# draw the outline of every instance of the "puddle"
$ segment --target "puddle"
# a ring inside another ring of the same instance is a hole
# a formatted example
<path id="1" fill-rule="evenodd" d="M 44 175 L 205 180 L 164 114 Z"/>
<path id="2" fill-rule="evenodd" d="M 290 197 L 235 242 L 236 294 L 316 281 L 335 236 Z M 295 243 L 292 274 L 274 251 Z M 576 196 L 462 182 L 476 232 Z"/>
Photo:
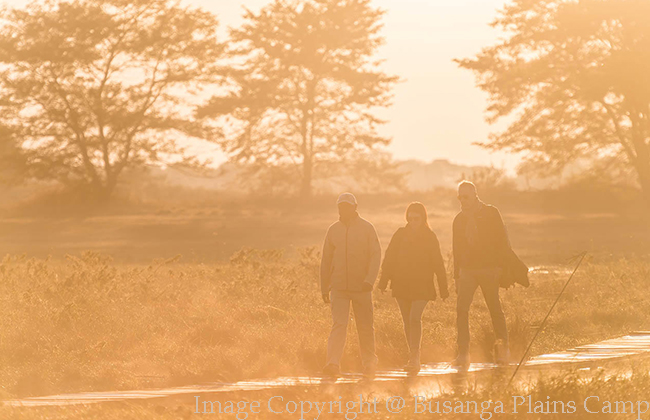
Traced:
<path id="1" fill-rule="evenodd" d="M 336 380 L 317 377 L 283 377 L 268 379 L 241 381 L 233 383 L 211 383 L 199 385 L 141 390 L 106 392 L 89 392 L 39 397 L 4 401 L 5 405 L 20 407 L 54 406 L 162 398 L 183 395 L 193 395 L 230 392 L 241 392 L 302 387 L 313 387 L 327 385 L 339 385 L 360 383 L 367 380 L 359 374 L 344 374 Z M 522 368 L 530 374 L 543 368 L 552 367 L 560 368 L 570 365 L 585 363 L 593 363 L 650 353 L 650 332 L 639 331 L 624 336 L 555 353 L 532 357 Z M 424 364 L 417 377 L 410 377 L 402 370 L 379 371 L 372 382 L 403 381 L 407 379 L 414 380 L 453 378 L 459 371 L 448 363 Z M 475 373 L 495 370 L 497 365 L 490 363 L 471 363 L 467 373 Z"/>
<path id="2" fill-rule="evenodd" d="M 625 336 L 596 343 L 582 346 L 556 353 L 541 355 L 531 358 L 525 365 L 526 367 L 585 362 L 592 362 L 601 361 L 605 359 L 620 358 L 638 355 L 650 352 L 650 332 L 643 332 L 639 331 Z"/>
<path id="3" fill-rule="evenodd" d="M 556 266 L 541 265 L 539 266 L 535 266 L 529 267 L 529 274 L 542 275 L 567 275 L 572 273 L 573 269 L 558 265 Z"/>

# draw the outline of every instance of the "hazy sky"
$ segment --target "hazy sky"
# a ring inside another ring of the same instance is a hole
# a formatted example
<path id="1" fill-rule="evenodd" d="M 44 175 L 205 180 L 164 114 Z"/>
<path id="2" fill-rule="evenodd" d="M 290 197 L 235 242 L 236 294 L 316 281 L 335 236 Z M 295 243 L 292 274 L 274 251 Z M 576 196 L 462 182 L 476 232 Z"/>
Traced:
<path id="1" fill-rule="evenodd" d="M 474 164 L 491 164 L 512 169 L 516 163 L 516 158 L 503 154 L 491 154 L 477 146 L 473 146 L 472 142 L 485 140 L 489 132 L 498 129 L 484 122 L 485 95 L 476 88 L 473 75 L 452 62 L 452 58 L 463 58 L 475 55 L 482 47 L 495 43 L 500 33 L 487 25 L 505 3 L 505 0 L 374 0 L 375 5 L 386 10 L 384 32 L 386 43 L 379 54 L 386 59 L 384 69 L 389 73 L 398 75 L 406 80 L 395 88 L 394 105 L 380 116 L 391 121 L 381 130 L 383 134 L 391 136 L 394 141 L 390 148 L 397 158 L 416 158 L 427 161 L 443 157 L 457 163 Z M 200 6 L 218 15 L 223 28 L 240 24 L 243 5 L 255 11 L 271 0 L 184 0 L 190 4 Z M 25 0 L 0 0 L 7 4 L 18 6 L 26 4 Z"/>

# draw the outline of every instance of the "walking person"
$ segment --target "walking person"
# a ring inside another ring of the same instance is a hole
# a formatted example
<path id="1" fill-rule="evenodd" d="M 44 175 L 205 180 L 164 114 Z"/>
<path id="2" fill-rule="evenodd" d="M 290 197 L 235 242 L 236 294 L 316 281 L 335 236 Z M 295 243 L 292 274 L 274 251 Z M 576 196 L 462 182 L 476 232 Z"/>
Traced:
<path id="1" fill-rule="evenodd" d="M 417 373 L 420 369 L 420 355 L 422 332 L 422 316 L 425 308 L 429 301 L 436 299 L 436 292 L 434 284 L 434 277 L 436 278 L 440 295 L 443 300 L 449 296 L 446 275 L 446 271 L 437 237 L 428 224 L 428 218 L 426 208 L 422 203 L 414 202 L 409 205 L 405 213 L 407 225 L 398 229 L 393 236 L 386 251 L 383 264 L 381 277 L 378 287 L 383 293 L 390 281 L 392 296 L 396 298 L 402 316 L 405 335 L 409 351 L 409 360 L 404 369 L 410 373 Z"/>
<path id="2" fill-rule="evenodd" d="M 333 323 L 327 346 L 327 361 L 323 373 L 332 377 L 340 374 L 340 362 L 344 351 L 351 303 L 358 333 L 364 375 L 374 377 L 377 361 L 374 336 L 372 291 L 379 271 L 381 256 L 381 247 L 375 228 L 371 223 L 360 217 L 357 211 L 357 200 L 352 193 L 343 193 L 338 198 L 337 203 L 340 219 L 329 227 L 324 242 L 320 270 L 321 293 L 323 301 L 330 304 Z"/>
<path id="3" fill-rule="evenodd" d="M 470 362 L 469 352 L 470 348 L 469 311 L 476 289 L 480 287 L 490 314 L 496 338 L 495 353 L 497 363 L 507 363 L 509 358 L 508 335 L 505 316 L 502 309 L 499 297 L 499 279 L 510 248 L 505 227 L 498 209 L 492 205 L 486 204 L 479 199 L 475 185 L 467 180 L 458 185 L 458 198 L 462 209 L 453 220 L 453 244 L 454 274 L 457 296 L 457 337 L 458 355 L 454 365 L 466 368 Z"/>

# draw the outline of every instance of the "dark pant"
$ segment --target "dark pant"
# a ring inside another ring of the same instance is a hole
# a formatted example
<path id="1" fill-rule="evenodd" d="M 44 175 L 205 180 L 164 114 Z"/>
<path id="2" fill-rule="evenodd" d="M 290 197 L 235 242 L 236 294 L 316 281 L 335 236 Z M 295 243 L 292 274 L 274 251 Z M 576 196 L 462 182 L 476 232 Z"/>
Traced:
<path id="1" fill-rule="evenodd" d="M 420 365 L 420 352 L 422 332 L 422 315 L 429 300 L 412 300 L 400 298 L 396 298 L 399 306 L 403 321 L 405 334 L 409 351 L 409 364 L 414 365 Z"/>
<path id="2" fill-rule="evenodd" d="M 458 333 L 457 338 L 458 350 L 459 354 L 467 354 L 469 351 L 470 335 L 469 326 L 469 311 L 476 289 L 480 287 L 490 313 L 496 338 L 502 340 L 507 347 L 508 341 L 508 334 L 505 317 L 500 303 L 498 277 L 500 273 L 500 268 L 485 268 L 483 269 L 461 269 L 459 279 L 455 280 L 458 282 L 457 299 L 457 327 Z"/>

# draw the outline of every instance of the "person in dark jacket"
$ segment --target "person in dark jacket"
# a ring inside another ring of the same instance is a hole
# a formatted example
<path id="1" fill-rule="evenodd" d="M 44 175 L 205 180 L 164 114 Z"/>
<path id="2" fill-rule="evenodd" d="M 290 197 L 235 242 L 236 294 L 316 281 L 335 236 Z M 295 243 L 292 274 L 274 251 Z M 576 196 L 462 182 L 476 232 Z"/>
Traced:
<path id="1" fill-rule="evenodd" d="M 454 274 L 457 296 L 457 334 L 458 356 L 454 363 L 457 366 L 469 366 L 469 345 L 470 341 L 469 320 L 469 311 L 476 289 L 480 287 L 488 308 L 497 340 L 495 347 L 497 363 L 507 363 L 509 356 L 506 321 L 499 298 L 499 281 L 507 254 L 510 248 L 506 230 L 499 211 L 496 207 L 482 202 L 478 197 L 475 185 L 467 180 L 458 185 L 458 198 L 462 208 L 453 221 L 453 246 Z"/>
<path id="2" fill-rule="evenodd" d="M 407 225 L 398 229 L 393 236 L 387 249 L 382 266 L 382 273 L 378 287 L 383 293 L 390 281 L 393 296 L 397 300 L 403 321 L 405 334 L 410 353 L 409 360 L 405 368 L 408 372 L 417 373 L 420 369 L 420 349 L 422 333 L 421 318 L 426 305 L 431 300 L 436 300 L 436 290 L 434 284 L 434 276 L 436 277 L 441 298 L 446 299 L 449 295 L 446 277 L 446 271 L 437 237 L 428 224 L 426 207 L 421 203 L 415 202 L 409 205 L 406 212 Z"/>

